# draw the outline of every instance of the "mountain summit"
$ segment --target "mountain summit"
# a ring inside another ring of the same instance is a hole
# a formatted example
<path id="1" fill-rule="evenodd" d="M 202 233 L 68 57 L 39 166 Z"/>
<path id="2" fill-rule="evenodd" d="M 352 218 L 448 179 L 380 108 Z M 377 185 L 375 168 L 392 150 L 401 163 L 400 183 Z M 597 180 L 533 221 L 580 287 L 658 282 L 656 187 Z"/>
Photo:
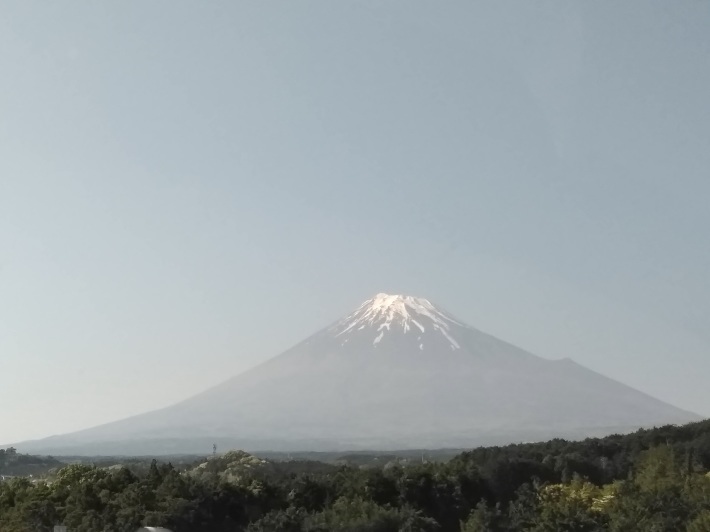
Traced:
<path id="1" fill-rule="evenodd" d="M 342 336 L 346 342 L 352 334 L 371 335 L 374 331 L 373 345 L 377 345 L 387 333 L 416 334 L 422 351 L 424 346 L 424 339 L 428 329 L 430 333 L 437 333 L 445 338 L 449 343 L 451 349 L 459 349 L 460 345 L 456 341 L 449 333 L 452 326 L 461 326 L 463 325 L 444 312 L 438 309 L 426 299 L 402 295 L 392 295 L 380 293 L 373 298 L 367 300 L 352 314 L 340 321 L 331 329 L 337 338 Z"/>
<path id="2" fill-rule="evenodd" d="M 173 406 L 79 432 L 16 445 L 20 450 L 56 454 L 142 454 L 203 452 L 215 442 L 222 448 L 237 447 L 249 450 L 335 450 L 463 447 L 559 437 L 575 438 L 628 431 L 660 424 L 694 421 L 700 418 L 592 371 L 568 359 L 554 361 L 541 358 L 462 323 L 424 298 L 380 293 L 364 302 L 354 312 L 267 362 Z"/>

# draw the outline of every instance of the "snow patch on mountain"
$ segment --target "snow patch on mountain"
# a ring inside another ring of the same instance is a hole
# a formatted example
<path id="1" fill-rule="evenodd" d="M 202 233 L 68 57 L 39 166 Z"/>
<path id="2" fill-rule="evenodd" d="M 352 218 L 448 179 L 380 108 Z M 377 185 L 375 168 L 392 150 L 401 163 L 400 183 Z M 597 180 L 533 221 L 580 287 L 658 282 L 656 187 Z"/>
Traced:
<path id="1" fill-rule="evenodd" d="M 414 329 L 419 334 L 423 334 L 428 330 L 437 332 L 444 336 L 452 350 L 460 349 L 460 345 L 451 335 L 451 325 L 466 327 L 442 311 L 438 309 L 427 299 L 404 295 L 392 295 L 384 293 L 380 293 L 372 298 L 367 300 L 353 313 L 335 325 L 336 336 L 346 335 L 358 331 L 373 329 L 376 333 L 373 338 L 373 345 L 377 345 L 383 339 L 385 332 L 400 331 L 405 334 Z"/>

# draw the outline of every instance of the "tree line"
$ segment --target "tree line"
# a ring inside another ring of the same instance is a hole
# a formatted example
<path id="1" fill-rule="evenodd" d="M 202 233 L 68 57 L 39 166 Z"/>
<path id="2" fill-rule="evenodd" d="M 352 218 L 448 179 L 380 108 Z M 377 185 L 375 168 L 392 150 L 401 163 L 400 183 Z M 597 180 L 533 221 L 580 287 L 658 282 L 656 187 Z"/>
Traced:
<path id="1" fill-rule="evenodd" d="M 493 531 L 710 531 L 710 420 L 682 426 L 671 426 L 576 442 L 558 439 L 545 442 L 480 448 L 465 452 L 446 462 L 403 464 L 395 460 L 376 467 L 340 466 L 308 461 L 273 462 L 237 450 L 187 467 L 153 461 L 142 467 L 75 464 L 60 468 L 44 480 L 16 478 L 0 483 L 0 529 L 4 532 L 50 532 L 54 524 L 63 524 L 72 532 L 134 532 L 139 526 L 164 526 L 176 532 L 284 532 Z"/>

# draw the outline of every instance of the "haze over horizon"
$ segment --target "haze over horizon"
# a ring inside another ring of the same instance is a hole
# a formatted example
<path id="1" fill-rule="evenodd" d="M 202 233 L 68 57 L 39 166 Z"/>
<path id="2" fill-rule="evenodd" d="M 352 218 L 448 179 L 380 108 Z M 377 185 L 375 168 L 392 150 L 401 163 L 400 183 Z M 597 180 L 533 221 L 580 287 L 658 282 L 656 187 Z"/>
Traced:
<path id="1" fill-rule="evenodd" d="M 572 358 L 576 362 L 678 407 L 710 416 L 709 252 L 710 196 L 710 2 L 524 2 L 433 5 L 425 2 L 193 3 L 181 1 L 62 4 L 8 1 L 0 9 L 0 61 L 5 77 L 0 93 L 0 440 L 7 443 L 73 431 L 170 405 L 271 358 L 352 310 L 379 291 L 426 297 L 473 326 L 545 358 Z"/>

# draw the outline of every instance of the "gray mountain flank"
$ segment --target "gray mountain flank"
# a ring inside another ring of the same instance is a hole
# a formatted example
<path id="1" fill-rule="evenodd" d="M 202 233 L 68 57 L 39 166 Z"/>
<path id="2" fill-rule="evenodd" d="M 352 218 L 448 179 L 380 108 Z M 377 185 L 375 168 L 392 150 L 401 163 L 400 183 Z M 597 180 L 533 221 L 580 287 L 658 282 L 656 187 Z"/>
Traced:
<path id="1" fill-rule="evenodd" d="M 424 299 L 380 294 L 362 304 L 354 313 L 319 332 L 275 358 L 173 406 L 74 433 L 14 445 L 22 452 L 64 455 L 206 453 L 216 441 L 221 449 L 236 447 L 252 451 L 347 450 L 369 449 L 458 448 L 563 437 L 573 439 L 698 420 L 699 416 L 663 402 L 566 359 L 553 361 L 541 358 L 466 325 Z"/>

